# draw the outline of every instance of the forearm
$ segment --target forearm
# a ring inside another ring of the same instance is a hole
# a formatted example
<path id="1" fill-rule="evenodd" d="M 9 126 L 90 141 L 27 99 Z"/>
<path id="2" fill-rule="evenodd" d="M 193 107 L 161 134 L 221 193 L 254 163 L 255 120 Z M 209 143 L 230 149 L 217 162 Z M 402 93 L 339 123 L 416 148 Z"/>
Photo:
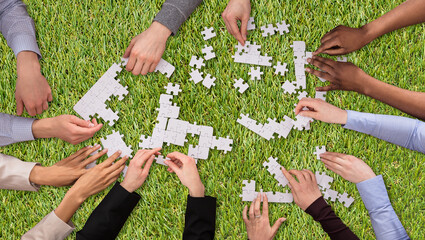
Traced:
<path id="1" fill-rule="evenodd" d="M 25 141 L 34 140 L 34 137 L 32 133 L 32 125 L 35 119 L 30 118 L 26 118 L 13 116 L 8 114 L 0 113 L 0 146 L 5 146 L 13 143 Z"/>
<path id="2" fill-rule="evenodd" d="M 86 198 L 82 196 L 75 190 L 71 188 L 66 194 L 64 198 L 57 208 L 56 208 L 54 212 L 63 222 L 69 222 L 72 217 L 81 205 L 85 200 Z"/>
<path id="3" fill-rule="evenodd" d="M 8 189 L 28 191 L 37 191 L 40 187 L 33 182 L 32 183 L 30 178 L 30 174 L 35 167 L 37 163 L 25 162 L 18 159 L 14 157 L 5 155 L 0 153 L 0 189 Z"/>
<path id="4" fill-rule="evenodd" d="M 0 30 L 6 39 L 8 44 L 12 49 L 16 56 L 23 51 L 28 51 L 35 52 L 40 58 L 41 56 L 40 51 L 37 44 L 35 28 L 33 20 L 29 16 L 26 10 L 26 6 L 22 1 L 18 0 L 6 0 L 4 1 L 0 1 Z"/>
<path id="5" fill-rule="evenodd" d="M 196 8 L 203 0 L 166 0 L 161 9 L 154 19 L 156 21 L 167 27 L 173 34 L 177 33 L 179 28 L 187 19 Z"/>
<path id="6" fill-rule="evenodd" d="M 394 86 L 383 82 L 373 78 L 369 76 L 366 82 L 367 85 L 362 93 L 398 109 L 410 115 L 418 118 L 425 121 L 425 104 L 423 104 L 425 101 L 425 93 L 421 92 L 416 92 L 403 89 Z"/>
<path id="7" fill-rule="evenodd" d="M 347 121 L 343 128 L 349 129 L 371 135 L 383 140 L 409 149 L 425 153 L 425 123 L 415 119 L 397 116 L 375 114 L 352 111 L 347 111 Z"/>
<path id="8" fill-rule="evenodd" d="M 324 231 L 328 234 L 331 239 L 344 239 L 342 240 L 358 239 L 358 237 L 343 223 L 339 217 L 337 217 L 331 207 L 326 202 L 323 198 L 324 197 L 320 197 L 310 205 L 305 211 L 307 213 L 312 216 L 314 220 L 320 223 Z"/>
<path id="9" fill-rule="evenodd" d="M 401 4 L 389 12 L 375 20 L 362 27 L 367 31 L 368 42 L 369 42 L 376 38 L 394 30 L 402 28 L 408 26 L 420 23 L 425 21 L 425 1 L 421 0 L 408 0 Z"/>
<path id="10" fill-rule="evenodd" d="M 390 202 L 385 186 L 383 179 L 381 175 L 375 177 L 362 182 L 356 184 L 358 190 L 366 208 L 368 211 L 371 218 L 372 225 L 377 239 L 409 239 L 409 238 L 404 228 L 398 218 Z"/>

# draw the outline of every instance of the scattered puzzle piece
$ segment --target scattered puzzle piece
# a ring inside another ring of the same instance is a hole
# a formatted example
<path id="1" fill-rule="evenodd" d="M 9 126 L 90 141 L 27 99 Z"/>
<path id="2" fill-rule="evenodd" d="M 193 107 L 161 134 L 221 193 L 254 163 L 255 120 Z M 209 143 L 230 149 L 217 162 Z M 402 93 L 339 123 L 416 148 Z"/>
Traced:
<path id="1" fill-rule="evenodd" d="M 192 57 L 189 64 L 192 67 L 196 67 L 194 68 L 200 69 L 205 66 L 204 60 L 201 58 L 195 57 L 197 56 L 192 56 Z"/>
<path id="2" fill-rule="evenodd" d="M 164 88 L 166 89 L 166 93 L 168 94 L 172 94 L 176 96 L 177 95 L 182 91 L 179 84 L 177 84 L 167 83 L 169 84 L 165 87 Z"/>
<path id="3" fill-rule="evenodd" d="M 251 76 L 251 80 L 261 80 L 261 76 L 263 73 L 262 71 L 261 73 L 260 67 L 252 67 L 251 66 L 250 71 L 248 74 Z"/>
<path id="4" fill-rule="evenodd" d="M 247 25 L 247 30 L 254 30 L 256 27 L 254 20 L 254 18 L 252 17 L 250 17 Z"/>
<path id="5" fill-rule="evenodd" d="M 281 64 L 281 62 L 277 62 L 277 65 L 272 67 L 275 68 L 275 74 L 281 74 L 279 75 L 284 76 L 287 71 L 288 73 L 287 64 L 285 63 Z"/>
<path id="6" fill-rule="evenodd" d="M 320 156 L 321 154 L 326 152 L 326 148 L 325 146 L 321 146 L 319 149 L 319 146 L 316 146 L 316 151 L 314 153 L 316 156 L 317 160 L 320 160 Z"/>
<path id="7" fill-rule="evenodd" d="M 275 24 L 277 25 L 276 29 L 277 33 L 278 31 L 280 35 L 283 35 L 285 33 L 289 33 L 289 26 L 291 25 L 287 24 L 285 23 L 287 22 L 283 21 L 282 22 Z"/>
<path id="8" fill-rule="evenodd" d="M 205 55 L 205 60 L 209 60 L 216 57 L 215 53 L 213 52 L 213 48 L 210 46 L 204 45 L 206 46 L 202 49 L 202 53 L 206 54 Z"/>
<path id="9" fill-rule="evenodd" d="M 198 69 L 192 69 L 192 73 L 191 71 L 190 75 L 191 76 L 190 80 L 194 81 L 195 85 L 196 84 L 200 82 L 203 81 L 203 74 L 201 71 L 200 73 Z"/>
<path id="10" fill-rule="evenodd" d="M 250 86 L 246 83 L 244 81 L 241 77 L 240 79 L 237 80 L 237 79 L 234 80 L 235 82 L 233 86 L 241 93 L 245 92 L 249 87 Z"/>
<path id="11" fill-rule="evenodd" d="M 275 34 L 275 29 L 273 25 L 274 24 L 269 24 L 261 27 L 262 35 L 264 37 L 270 36 Z"/>
<path id="12" fill-rule="evenodd" d="M 292 83 L 288 81 L 285 81 L 283 85 L 282 84 L 282 89 L 283 89 L 285 94 L 291 94 L 295 93 L 296 86 Z"/>
<path id="13" fill-rule="evenodd" d="M 206 27 L 203 29 L 205 30 L 200 33 L 203 35 L 203 39 L 206 40 L 208 40 L 216 36 L 216 32 L 215 34 L 213 27 L 208 28 Z"/>

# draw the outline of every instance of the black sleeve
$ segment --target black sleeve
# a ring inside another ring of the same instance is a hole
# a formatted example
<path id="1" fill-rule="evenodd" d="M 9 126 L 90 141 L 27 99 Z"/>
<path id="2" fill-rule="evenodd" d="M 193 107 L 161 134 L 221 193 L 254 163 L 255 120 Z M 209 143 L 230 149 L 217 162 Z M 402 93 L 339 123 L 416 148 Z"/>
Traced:
<path id="1" fill-rule="evenodd" d="M 320 197 L 312 203 L 305 211 L 307 213 L 311 215 L 315 221 L 318 221 L 321 225 L 323 229 L 329 236 L 332 240 L 336 240 L 340 239 L 345 240 L 355 240 L 359 239 L 342 221 L 340 218 L 336 216 L 330 205 L 329 206 L 322 196 Z"/>
<path id="2" fill-rule="evenodd" d="M 202 239 L 203 240 L 214 239 L 215 230 L 216 210 L 216 198 L 211 197 L 207 196 L 201 198 L 197 198 L 188 196 L 187 202 L 187 206 L 185 218 L 185 226 L 183 236 L 183 240 L 198 240 Z"/>
<path id="3" fill-rule="evenodd" d="M 77 240 L 100 240 L 115 239 L 134 208 L 140 199 L 140 196 L 136 193 L 130 193 L 121 186 L 119 182 L 117 182 L 107 195 L 92 213 L 81 231 L 77 232 L 76 237 Z"/>

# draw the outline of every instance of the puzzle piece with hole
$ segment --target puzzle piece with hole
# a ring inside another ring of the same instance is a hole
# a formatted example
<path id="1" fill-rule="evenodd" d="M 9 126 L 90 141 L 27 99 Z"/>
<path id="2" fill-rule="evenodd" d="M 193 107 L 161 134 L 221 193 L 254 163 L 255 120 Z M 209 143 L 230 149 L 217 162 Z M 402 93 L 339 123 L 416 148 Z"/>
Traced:
<path id="1" fill-rule="evenodd" d="M 204 60 L 201 58 L 195 57 L 197 56 L 192 56 L 192 57 L 189 64 L 190 66 L 195 68 L 200 69 L 205 66 Z"/>
<path id="2" fill-rule="evenodd" d="M 262 35 L 264 37 L 271 36 L 275 34 L 275 30 L 276 30 L 274 26 L 272 25 L 274 24 L 269 24 L 261 27 Z"/>
<path id="3" fill-rule="evenodd" d="M 247 83 L 243 82 L 245 81 L 241 78 L 233 80 L 235 81 L 235 82 L 233 86 L 240 92 L 238 93 L 242 93 L 246 91 L 249 87 L 249 85 Z"/>
<path id="4" fill-rule="evenodd" d="M 179 84 L 176 84 L 168 83 L 168 85 L 164 87 L 166 89 L 166 93 L 168 94 L 172 94 L 176 96 L 177 95 L 182 91 Z"/>
<path id="5" fill-rule="evenodd" d="M 281 22 L 276 24 L 277 28 L 276 26 L 276 31 L 279 32 L 280 35 L 283 35 L 285 33 L 289 33 L 289 29 L 290 25 L 285 23 L 287 22 L 285 21 L 281 21 Z"/>
<path id="6" fill-rule="evenodd" d="M 281 62 L 277 62 L 277 65 L 272 67 L 275 68 L 275 74 L 281 74 L 279 75 L 284 76 L 287 71 L 288 73 L 287 64 L 285 63 L 281 64 Z"/>
<path id="7" fill-rule="evenodd" d="M 123 140 L 123 135 L 122 135 L 118 132 L 113 130 L 112 134 L 106 136 L 106 138 L 100 140 L 102 144 L 104 149 L 108 149 L 107 155 L 109 157 L 119 150 L 123 152 L 121 154 L 120 157 L 122 157 L 127 156 L 131 158 L 132 157 L 131 153 L 134 151 L 131 149 L 131 145 L 127 146 Z"/>
<path id="8" fill-rule="evenodd" d="M 210 46 L 205 45 L 203 49 L 202 48 L 202 53 L 205 54 L 205 60 L 209 60 L 216 57 L 215 53 L 213 52 L 213 48 Z"/>
<path id="9" fill-rule="evenodd" d="M 282 89 L 283 89 L 285 94 L 292 94 L 296 92 L 296 86 L 292 83 L 288 81 L 285 81 L 283 85 L 282 84 Z"/>
<path id="10" fill-rule="evenodd" d="M 314 153 L 316 156 L 317 160 L 320 160 L 320 156 L 321 154 L 326 152 L 326 148 L 325 146 L 321 146 L 319 149 L 319 146 L 316 146 L 316 151 Z"/>
<path id="11" fill-rule="evenodd" d="M 354 201 L 354 198 L 350 197 L 347 196 L 349 195 L 345 192 L 341 195 L 342 194 L 338 194 L 338 201 L 344 204 L 344 205 L 347 209 Z"/>
<path id="12" fill-rule="evenodd" d="M 209 74 L 208 73 L 204 79 L 203 79 L 202 83 L 205 87 L 209 89 L 213 86 L 215 86 L 215 83 L 214 83 L 216 79 L 217 78 L 213 77 Z"/>
<path id="13" fill-rule="evenodd" d="M 252 18 L 251 16 L 248 21 L 247 28 L 248 32 L 250 30 L 254 30 L 256 27 L 254 20 L 253 16 Z"/>
<path id="14" fill-rule="evenodd" d="M 261 74 L 262 76 L 263 72 L 262 73 L 260 67 L 251 67 L 250 70 L 251 71 L 247 74 L 251 76 L 251 80 L 261 80 Z"/>
<path id="15" fill-rule="evenodd" d="M 208 28 L 206 27 L 203 29 L 205 30 L 200 33 L 203 35 L 203 39 L 206 40 L 208 40 L 216 36 L 216 32 L 215 34 L 214 29 L 213 27 Z"/>

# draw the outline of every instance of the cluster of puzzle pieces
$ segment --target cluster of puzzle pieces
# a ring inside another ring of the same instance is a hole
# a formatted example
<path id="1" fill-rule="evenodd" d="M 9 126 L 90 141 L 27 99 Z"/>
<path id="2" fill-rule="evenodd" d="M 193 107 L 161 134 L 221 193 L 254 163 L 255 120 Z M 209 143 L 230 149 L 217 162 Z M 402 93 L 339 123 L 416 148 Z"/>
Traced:
<path id="1" fill-rule="evenodd" d="M 262 32 L 262 36 L 265 37 L 273 35 L 277 32 L 281 35 L 282 35 L 285 33 L 289 33 L 289 27 L 291 26 L 284 21 L 281 22 L 276 24 L 276 27 L 273 26 L 273 24 L 268 24 L 264 26 L 261 27 Z"/>
<path id="2" fill-rule="evenodd" d="M 162 147 L 165 142 L 168 145 L 172 144 L 174 145 L 183 146 L 188 140 L 186 139 L 187 134 L 198 135 L 199 137 L 199 142 L 197 146 L 189 145 L 188 155 L 196 159 L 208 159 L 210 149 L 215 149 L 224 151 L 226 153 L 232 149 L 233 140 L 228 137 L 226 138 L 218 138 L 213 135 L 213 128 L 209 126 L 205 126 L 194 124 L 178 119 L 180 108 L 172 103 L 172 99 L 181 91 L 180 86 L 170 83 L 165 87 L 166 91 L 166 94 L 160 94 L 160 107 L 158 111 L 157 123 L 154 128 L 151 136 L 141 135 L 139 146 L 144 149 L 151 148 Z M 163 163 L 164 158 L 157 158 L 157 163 Z"/>
<path id="3" fill-rule="evenodd" d="M 260 52 L 261 46 L 256 44 L 255 42 L 253 43 L 248 42 L 250 41 L 246 41 L 244 46 L 242 46 L 239 42 L 237 46 L 236 45 L 237 50 L 232 58 L 234 58 L 234 62 L 241 63 L 257 65 L 266 66 L 271 66 L 272 57 L 266 56 L 268 55 L 262 56 Z"/>
<path id="4" fill-rule="evenodd" d="M 282 137 L 286 138 L 289 134 L 293 126 L 293 121 L 290 117 L 284 116 L 284 121 L 278 122 L 274 119 L 268 119 L 268 123 L 264 124 L 260 124 L 256 121 L 250 118 L 249 115 L 241 114 L 240 116 L 241 118 L 236 120 L 238 123 L 264 138 L 268 140 L 274 138 L 274 134 L 277 134 L 279 138 Z"/>
<path id="5" fill-rule="evenodd" d="M 252 181 L 244 180 L 243 181 L 242 194 L 238 196 L 242 197 L 242 201 L 252 201 L 257 198 L 258 193 L 263 193 L 263 190 L 261 188 L 260 192 L 256 192 L 255 189 L 255 185 L 256 185 L 255 181 L 251 180 Z M 293 196 L 292 194 L 287 192 L 283 193 L 281 192 L 273 192 L 269 191 L 271 192 L 264 192 L 267 196 L 268 202 L 281 203 L 292 203 L 293 201 Z M 261 201 L 263 200 L 261 197 Z"/>

